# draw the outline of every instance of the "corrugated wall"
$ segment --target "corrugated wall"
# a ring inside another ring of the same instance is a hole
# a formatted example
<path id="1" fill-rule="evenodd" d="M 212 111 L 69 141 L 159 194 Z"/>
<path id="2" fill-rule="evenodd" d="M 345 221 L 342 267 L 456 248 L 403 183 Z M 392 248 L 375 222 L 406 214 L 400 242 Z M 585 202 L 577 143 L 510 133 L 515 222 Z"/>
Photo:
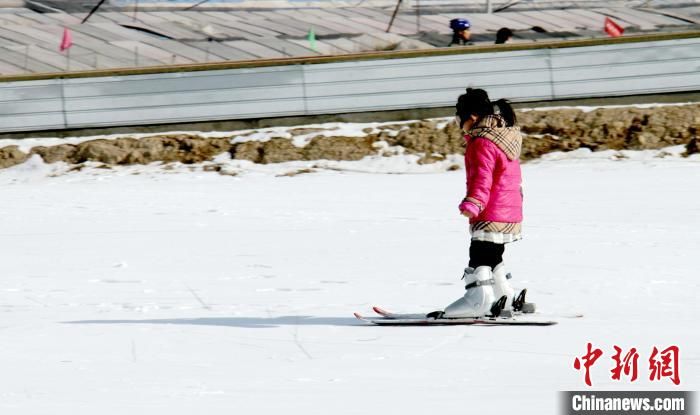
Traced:
<path id="1" fill-rule="evenodd" d="M 542 49 L 396 59 L 353 61 L 349 62 L 123 76 L 29 81 L 0 83 L 0 132 L 31 131 L 54 129 L 174 123 L 210 120 L 223 120 L 298 115 L 325 114 L 450 106 L 466 86 L 483 87 L 494 97 L 506 97 L 516 101 L 526 101 L 584 97 L 598 97 L 700 90 L 700 38 L 554 49 Z"/>

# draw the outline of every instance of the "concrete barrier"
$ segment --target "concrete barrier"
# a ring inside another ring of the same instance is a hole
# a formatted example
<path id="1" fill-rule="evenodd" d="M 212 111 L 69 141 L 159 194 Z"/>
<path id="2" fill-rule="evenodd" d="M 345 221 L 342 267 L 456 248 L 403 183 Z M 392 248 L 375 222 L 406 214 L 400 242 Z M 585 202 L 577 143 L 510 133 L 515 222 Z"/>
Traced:
<path id="1" fill-rule="evenodd" d="M 619 96 L 671 92 L 700 91 L 700 32 L 673 38 L 643 38 L 605 43 L 567 42 L 525 47 L 482 48 L 445 51 L 374 54 L 336 59 L 326 57 L 262 62 L 257 66 L 250 62 L 227 67 L 219 65 L 151 68 L 134 71 L 82 73 L 20 77 L 0 83 L 0 132 L 31 131 L 165 124 L 204 121 L 229 120 L 442 107 L 451 105 L 467 85 L 484 88 L 495 98 L 505 97 L 517 102 L 593 97 Z"/>

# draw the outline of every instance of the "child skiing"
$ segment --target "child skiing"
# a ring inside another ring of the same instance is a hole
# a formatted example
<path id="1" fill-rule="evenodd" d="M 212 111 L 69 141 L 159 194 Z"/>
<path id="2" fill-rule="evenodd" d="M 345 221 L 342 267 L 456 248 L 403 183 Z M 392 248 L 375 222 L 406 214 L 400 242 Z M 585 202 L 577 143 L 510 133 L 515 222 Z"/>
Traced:
<path id="1" fill-rule="evenodd" d="M 465 134 L 465 158 L 467 194 L 459 205 L 459 212 L 469 219 L 471 238 L 468 267 L 464 271 L 465 293 L 443 310 L 427 313 L 394 313 L 380 307 L 372 307 L 380 318 L 367 318 L 358 313 L 354 313 L 356 318 L 378 325 L 448 325 L 469 324 L 543 326 L 554 325 L 557 321 L 526 318 L 496 318 L 514 316 L 513 311 L 532 314 L 535 310 L 534 304 L 525 302 L 526 290 L 522 290 L 517 297 L 508 281 L 509 276 L 503 263 L 504 245 L 521 239 L 522 206 L 523 198 L 521 185 L 522 179 L 519 161 L 522 144 L 522 139 L 513 108 L 507 100 L 501 99 L 492 103 L 484 90 L 467 88 L 466 93 L 460 96 L 456 105 L 456 121 Z"/>
<path id="2" fill-rule="evenodd" d="M 502 257 L 506 244 L 521 239 L 522 205 L 521 173 L 519 161 L 522 139 L 513 109 L 507 100 L 501 99 L 492 104 L 485 90 L 467 88 L 466 93 L 460 96 L 456 105 L 456 121 L 465 133 L 466 146 L 465 155 L 467 194 L 459 205 L 460 213 L 469 218 L 471 238 L 468 267 L 463 276 L 466 286 L 464 295 L 448 306 L 440 316 L 450 318 L 479 317 L 500 312 L 501 307 L 507 310 L 513 309 L 514 291 L 507 279 Z M 505 305 L 501 299 L 505 295 Z"/>

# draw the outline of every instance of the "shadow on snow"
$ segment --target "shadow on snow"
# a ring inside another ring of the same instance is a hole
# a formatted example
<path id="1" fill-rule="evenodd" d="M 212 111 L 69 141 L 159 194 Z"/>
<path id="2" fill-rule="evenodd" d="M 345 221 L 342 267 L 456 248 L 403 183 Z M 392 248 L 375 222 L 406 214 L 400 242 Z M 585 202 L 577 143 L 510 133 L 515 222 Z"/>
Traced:
<path id="1" fill-rule="evenodd" d="M 64 324 L 151 324 L 174 325 L 191 325 L 214 326 L 253 328 L 272 328 L 280 326 L 315 325 L 340 326 L 364 326 L 364 324 L 353 317 L 324 317 L 302 316 L 282 316 L 269 318 L 257 317 L 236 317 L 161 319 L 129 320 L 87 320 L 71 321 L 61 322 Z"/>

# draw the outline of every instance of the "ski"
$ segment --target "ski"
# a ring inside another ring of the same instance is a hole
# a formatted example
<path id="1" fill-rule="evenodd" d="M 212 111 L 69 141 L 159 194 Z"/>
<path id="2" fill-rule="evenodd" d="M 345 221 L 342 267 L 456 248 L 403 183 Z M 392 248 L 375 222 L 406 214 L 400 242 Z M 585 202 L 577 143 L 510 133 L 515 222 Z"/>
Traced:
<path id="1" fill-rule="evenodd" d="M 383 317 L 391 319 L 412 319 L 425 318 L 426 314 L 415 313 L 411 314 L 407 313 L 394 313 L 377 306 L 373 306 L 372 308 L 374 312 Z"/>
<path id="2" fill-rule="evenodd" d="M 373 306 L 372 308 L 375 313 L 382 317 L 389 319 L 407 319 L 426 318 L 426 313 L 395 313 L 378 306 Z M 582 318 L 583 314 L 579 313 L 563 314 L 554 315 L 554 314 L 536 312 L 534 313 L 530 313 L 514 312 L 514 317 L 521 317 L 530 319 L 534 317 L 565 318 Z"/>
<path id="3" fill-rule="evenodd" d="M 547 326 L 557 324 L 557 321 L 547 320 L 538 320 L 530 318 L 490 318 L 486 317 L 478 318 L 430 318 L 423 315 L 418 315 L 414 314 L 410 315 L 393 315 L 401 317 L 365 317 L 358 313 L 354 313 L 355 317 L 359 320 L 377 325 L 390 326 L 416 326 L 439 325 L 508 325 L 512 326 L 516 325 L 525 326 Z"/>
<path id="4" fill-rule="evenodd" d="M 375 317 L 364 317 L 358 313 L 354 313 L 355 317 L 359 320 L 371 323 L 377 325 L 395 326 L 404 325 L 467 325 L 476 324 L 478 319 L 471 318 L 455 319 L 438 319 L 428 318 L 421 314 L 420 317 L 408 318 L 397 318 Z"/>

